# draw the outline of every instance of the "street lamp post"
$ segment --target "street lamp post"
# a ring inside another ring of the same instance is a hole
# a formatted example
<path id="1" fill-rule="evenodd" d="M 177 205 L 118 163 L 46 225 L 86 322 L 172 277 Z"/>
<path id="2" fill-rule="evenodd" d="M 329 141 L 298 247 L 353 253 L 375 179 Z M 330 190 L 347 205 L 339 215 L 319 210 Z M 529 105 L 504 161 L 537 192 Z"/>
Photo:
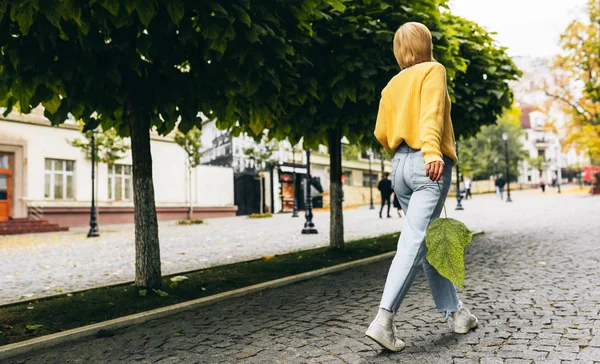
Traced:
<path id="1" fill-rule="evenodd" d="M 370 208 L 371 210 L 375 209 L 373 201 L 373 182 L 372 177 L 373 179 L 372 168 L 372 151 L 370 150 L 368 151 L 369 163 L 369 178 L 370 198 Z"/>
<path id="2" fill-rule="evenodd" d="M 296 148 L 292 147 L 293 159 L 293 208 L 293 212 L 292 217 L 295 218 L 299 217 L 298 213 L 298 209 L 296 191 L 296 178 L 295 157 L 295 149 Z"/>
<path id="3" fill-rule="evenodd" d="M 506 202 L 512 202 L 510 190 L 510 181 L 509 166 L 508 145 L 508 133 L 503 131 L 502 138 L 504 140 L 505 148 L 505 153 L 506 171 L 507 191 L 507 198 Z"/>
<path id="4" fill-rule="evenodd" d="M 460 191 L 460 174 L 459 163 L 457 163 L 456 168 L 456 189 L 457 205 L 455 209 L 456 210 L 464 210 L 464 209 L 461 203 L 462 197 Z M 456 142 L 456 149 L 457 159 L 459 154 L 458 147 L 458 142 Z"/>
<path id="5" fill-rule="evenodd" d="M 559 152 L 560 154 L 560 149 L 558 146 L 556 149 L 556 154 L 557 168 L 556 175 L 558 192 L 560 195 L 561 191 L 560 180 L 562 176 L 560 164 L 560 159 Z"/>
<path id="6" fill-rule="evenodd" d="M 311 152 L 309 148 L 306 152 L 307 161 L 306 170 L 307 168 L 306 177 L 306 208 L 305 215 L 306 221 L 303 229 L 302 230 L 302 234 L 317 234 L 318 232 L 313 222 L 312 223 L 313 216 L 312 207 L 311 184 L 312 177 L 311 176 L 311 171 L 310 158 Z"/>
<path id="7" fill-rule="evenodd" d="M 91 157 L 92 169 L 91 173 L 92 183 L 92 195 L 90 215 L 90 229 L 87 236 L 88 238 L 93 237 L 99 237 L 99 234 L 97 220 L 97 213 L 95 203 L 95 153 L 96 155 L 95 146 L 95 137 L 93 129 L 91 135 Z"/>

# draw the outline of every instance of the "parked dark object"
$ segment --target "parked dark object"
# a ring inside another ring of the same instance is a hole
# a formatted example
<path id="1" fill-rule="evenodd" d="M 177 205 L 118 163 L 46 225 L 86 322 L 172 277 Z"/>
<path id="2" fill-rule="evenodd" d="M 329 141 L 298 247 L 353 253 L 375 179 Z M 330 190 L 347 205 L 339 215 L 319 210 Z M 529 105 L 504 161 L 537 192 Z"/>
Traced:
<path id="1" fill-rule="evenodd" d="M 234 203 L 238 208 L 237 215 L 249 215 L 253 213 L 260 213 L 260 182 L 255 178 L 257 173 L 247 172 L 242 172 L 234 174 Z"/>

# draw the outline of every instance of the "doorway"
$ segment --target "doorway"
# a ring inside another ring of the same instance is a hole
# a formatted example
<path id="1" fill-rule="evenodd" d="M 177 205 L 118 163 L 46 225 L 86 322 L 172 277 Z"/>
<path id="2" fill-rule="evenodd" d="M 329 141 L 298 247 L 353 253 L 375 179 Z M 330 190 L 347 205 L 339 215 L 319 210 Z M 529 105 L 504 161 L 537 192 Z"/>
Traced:
<path id="1" fill-rule="evenodd" d="M 13 155 L 6 153 L 0 153 L 0 221 L 4 221 L 8 219 L 11 215 L 12 195 L 12 171 Z"/>

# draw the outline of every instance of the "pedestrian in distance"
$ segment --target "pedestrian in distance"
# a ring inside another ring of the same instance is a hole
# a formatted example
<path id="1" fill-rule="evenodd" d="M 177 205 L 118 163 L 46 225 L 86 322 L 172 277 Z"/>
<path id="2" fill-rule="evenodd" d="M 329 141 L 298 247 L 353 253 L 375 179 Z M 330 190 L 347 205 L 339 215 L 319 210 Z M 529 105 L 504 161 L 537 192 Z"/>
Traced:
<path id="1" fill-rule="evenodd" d="M 464 181 L 465 191 L 465 199 L 472 199 L 471 188 L 472 184 L 472 180 L 470 178 L 466 177 Z"/>
<path id="2" fill-rule="evenodd" d="M 432 36 L 427 27 L 420 23 L 411 22 L 400 26 L 393 37 L 393 51 L 401 71 L 391 79 L 382 92 L 375 129 L 376 138 L 386 150 L 394 154 L 392 162 L 392 182 L 394 191 L 404 211 L 406 223 L 399 239 L 396 253 L 390 267 L 376 317 L 368 327 L 366 335 L 384 348 L 393 351 L 400 351 L 406 346 L 398 336 L 394 318 L 420 266 L 424 269 L 426 277 L 429 283 L 437 311 L 443 313 L 455 333 L 467 333 L 478 325 L 478 321 L 460 301 L 454 285 L 437 271 L 426 259 L 427 248 L 425 243 L 426 233 L 431 222 L 440 215 L 451 184 L 452 168 L 458 161 L 455 150 L 455 138 L 450 117 L 450 100 L 448 92 L 445 68 L 432 57 Z"/>
<path id="3" fill-rule="evenodd" d="M 502 176 L 504 175 L 500 174 L 499 178 L 497 178 L 495 183 L 497 188 L 498 193 L 501 199 L 502 201 L 503 199 L 504 187 L 506 184 L 506 179 Z"/>
<path id="4" fill-rule="evenodd" d="M 545 181 L 543 180 L 540 181 L 540 186 L 543 193 L 545 193 L 546 185 Z"/>
<path id="5" fill-rule="evenodd" d="M 399 201 L 395 193 L 394 192 L 393 205 L 397 210 L 397 213 L 400 218 L 402 218 L 402 209 Z"/>
<path id="6" fill-rule="evenodd" d="M 392 183 L 389 178 L 390 174 L 389 172 L 385 172 L 383 178 L 378 185 L 378 189 L 381 195 L 381 207 L 379 215 L 381 219 L 385 204 L 387 204 L 387 218 L 391 218 L 390 212 L 391 206 L 391 196 L 393 192 Z"/>

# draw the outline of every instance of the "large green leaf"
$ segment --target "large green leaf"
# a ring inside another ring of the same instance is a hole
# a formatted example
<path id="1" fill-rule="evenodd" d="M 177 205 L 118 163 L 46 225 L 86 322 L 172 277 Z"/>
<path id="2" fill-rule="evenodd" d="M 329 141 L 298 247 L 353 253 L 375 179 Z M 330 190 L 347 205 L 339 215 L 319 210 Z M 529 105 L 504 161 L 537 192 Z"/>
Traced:
<path id="1" fill-rule="evenodd" d="M 52 98 L 49 100 L 42 103 L 44 107 L 49 113 L 54 114 L 57 112 L 61 104 L 61 100 L 59 96 L 55 93 Z"/>
<path id="2" fill-rule="evenodd" d="M 155 0 L 136 0 L 136 10 L 138 14 L 140 20 L 147 28 L 156 13 L 156 5 Z"/>
<path id="3" fill-rule="evenodd" d="M 19 26 L 21 32 L 23 36 L 28 35 L 29 30 L 33 23 L 37 14 L 33 2 L 27 2 L 14 7 L 13 6 L 10 16 L 11 16 L 11 20 L 16 21 Z"/>
<path id="4" fill-rule="evenodd" d="M 184 5 L 182 0 L 172 0 L 167 3 L 167 10 L 171 18 L 171 19 L 175 24 L 179 24 L 182 19 L 183 19 L 184 13 Z"/>
<path id="5" fill-rule="evenodd" d="M 344 0 L 340 1 L 341 0 L 327 0 L 327 3 L 335 10 L 341 12 L 345 11 L 346 7 L 343 2 L 344 2 Z"/>
<path id="6" fill-rule="evenodd" d="M 426 239 L 426 244 L 428 251 L 426 258 L 429 263 L 443 276 L 456 285 L 464 289 L 464 279 L 465 275 L 464 258 L 464 250 L 472 242 L 472 232 L 461 222 L 457 220 L 449 218 L 438 218 L 432 222 L 428 229 Z"/>
<path id="7" fill-rule="evenodd" d="M 100 2 L 101 6 L 108 10 L 112 15 L 116 17 L 118 15 L 120 6 L 119 1 L 120 0 L 104 0 Z"/>

